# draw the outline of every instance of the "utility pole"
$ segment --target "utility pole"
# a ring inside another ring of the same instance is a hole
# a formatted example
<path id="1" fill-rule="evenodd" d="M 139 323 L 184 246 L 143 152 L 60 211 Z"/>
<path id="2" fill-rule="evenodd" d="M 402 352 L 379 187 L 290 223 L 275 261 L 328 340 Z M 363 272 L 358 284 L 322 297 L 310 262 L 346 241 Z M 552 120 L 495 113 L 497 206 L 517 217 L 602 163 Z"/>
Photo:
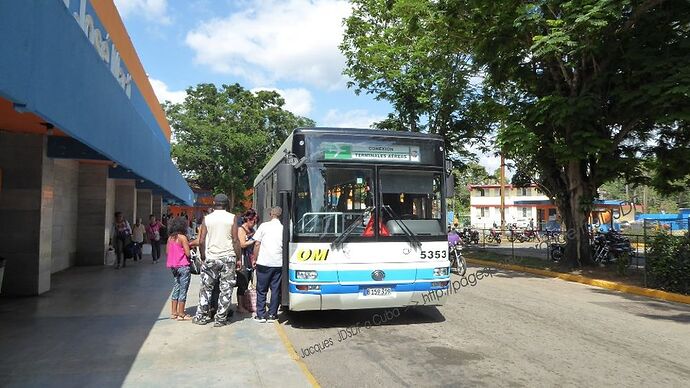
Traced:
<path id="1" fill-rule="evenodd" d="M 500 175 L 500 204 L 501 226 L 501 230 L 505 230 L 505 158 L 503 153 L 501 151 L 500 158 L 501 156 Z"/>

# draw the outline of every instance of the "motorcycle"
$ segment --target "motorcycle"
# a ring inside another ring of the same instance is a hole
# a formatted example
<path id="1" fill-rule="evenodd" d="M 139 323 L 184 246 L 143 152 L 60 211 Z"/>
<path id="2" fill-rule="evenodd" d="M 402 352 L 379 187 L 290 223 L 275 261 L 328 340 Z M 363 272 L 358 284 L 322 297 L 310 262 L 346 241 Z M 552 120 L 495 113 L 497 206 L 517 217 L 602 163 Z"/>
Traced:
<path id="1" fill-rule="evenodd" d="M 539 241 L 540 241 L 540 237 L 538 232 L 536 230 L 532 229 L 526 229 L 523 231 L 523 235 L 526 240 L 526 241 L 530 242 L 534 240 Z"/>
<path id="2" fill-rule="evenodd" d="M 456 231 L 460 236 L 464 244 L 479 244 L 479 232 L 471 229 L 469 228 L 465 228 L 461 231 Z"/>
<path id="3" fill-rule="evenodd" d="M 465 259 L 461 253 L 462 241 L 459 235 L 455 232 L 451 231 L 448 235 L 449 255 L 451 270 L 455 270 L 456 273 L 460 276 L 464 276 L 467 269 L 467 265 Z"/>
<path id="4" fill-rule="evenodd" d="M 495 229 L 491 229 L 488 236 L 487 234 L 485 237 L 485 242 L 490 243 L 494 242 L 498 244 L 502 243 L 501 242 L 501 233 L 496 231 Z"/>
<path id="5" fill-rule="evenodd" d="M 559 261 L 563 258 L 565 251 L 565 245 L 557 243 L 551 243 L 549 246 L 549 256 L 552 261 L 557 262 L 561 262 Z"/>
<path id="6" fill-rule="evenodd" d="M 592 247 L 594 252 L 593 261 L 597 263 L 608 263 L 615 260 L 622 260 L 633 256 L 634 254 L 632 247 L 628 238 L 623 236 L 617 232 L 613 231 L 608 231 L 610 232 L 597 234 L 593 240 Z"/>

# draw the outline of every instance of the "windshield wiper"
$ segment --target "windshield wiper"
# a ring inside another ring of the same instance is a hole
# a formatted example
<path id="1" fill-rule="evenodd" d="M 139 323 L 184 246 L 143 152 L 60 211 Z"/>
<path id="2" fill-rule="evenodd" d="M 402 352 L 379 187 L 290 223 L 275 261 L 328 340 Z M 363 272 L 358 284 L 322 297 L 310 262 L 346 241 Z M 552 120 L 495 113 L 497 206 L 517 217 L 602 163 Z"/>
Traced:
<path id="1" fill-rule="evenodd" d="M 408 239 L 409 243 L 415 248 L 421 249 L 422 244 L 421 243 L 414 234 L 405 223 L 400 220 L 398 215 L 387 205 L 383 205 L 382 208 L 386 211 L 388 215 L 401 229 L 404 233 Z"/>
<path id="2" fill-rule="evenodd" d="M 344 242 L 354 230 L 358 227 L 359 223 L 363 221 L 365 216 L 370 213 L 375 208 L 372 206 L 365 208 L 363 213 L 358 216 L 353 223 L 346 228 L 341 235 L 340 235 L 332 242 L 331 247 L 332 249 L 336 249 L 341 246 Z"/>

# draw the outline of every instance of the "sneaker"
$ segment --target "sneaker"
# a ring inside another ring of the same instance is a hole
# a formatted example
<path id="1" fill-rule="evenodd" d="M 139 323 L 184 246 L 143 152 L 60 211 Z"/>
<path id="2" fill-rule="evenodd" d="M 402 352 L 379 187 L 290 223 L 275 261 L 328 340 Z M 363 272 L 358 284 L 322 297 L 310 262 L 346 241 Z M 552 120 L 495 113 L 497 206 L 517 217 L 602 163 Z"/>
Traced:
<path id="1" fill-rule="evenodd" d="M 200 318 L 195 316 L 192 320 L 192 323 L 199 325 L 204 325 L 208 324 L 211 320 L 207 318 Z"/>
<path id="2" fill-rule="evenodd" d="M 271 323 L 277 321 L 277 317 L 274 315 L 270 315 L 266 318 L 266 322 L 269 323 Z"/>
<path id="3" fill-rule="evenodd" d="M 252 319 L 256 322 L 261 323 L 265 323 L 267 322 L 265 318 L 257 316 L 256 316 Z"/>
<path id="4" fill-rule="evenodd" d="M 226 321 L 216 321 L 213 326 L 214 327 L 222 327 L 227 325 L 229 323 Z"/>

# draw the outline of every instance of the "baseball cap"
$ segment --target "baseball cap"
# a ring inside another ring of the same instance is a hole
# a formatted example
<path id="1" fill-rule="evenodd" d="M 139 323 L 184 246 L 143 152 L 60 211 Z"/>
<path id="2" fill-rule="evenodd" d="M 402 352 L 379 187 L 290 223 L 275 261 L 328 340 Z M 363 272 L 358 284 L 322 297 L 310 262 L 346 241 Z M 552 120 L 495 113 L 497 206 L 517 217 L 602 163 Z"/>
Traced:
<path id="1" fill-rule="evenodd" d="M 214 198 L 214 204 L 228 204 L 229 202 L 229 198 L 224 194 L 217 194 Z"/>

